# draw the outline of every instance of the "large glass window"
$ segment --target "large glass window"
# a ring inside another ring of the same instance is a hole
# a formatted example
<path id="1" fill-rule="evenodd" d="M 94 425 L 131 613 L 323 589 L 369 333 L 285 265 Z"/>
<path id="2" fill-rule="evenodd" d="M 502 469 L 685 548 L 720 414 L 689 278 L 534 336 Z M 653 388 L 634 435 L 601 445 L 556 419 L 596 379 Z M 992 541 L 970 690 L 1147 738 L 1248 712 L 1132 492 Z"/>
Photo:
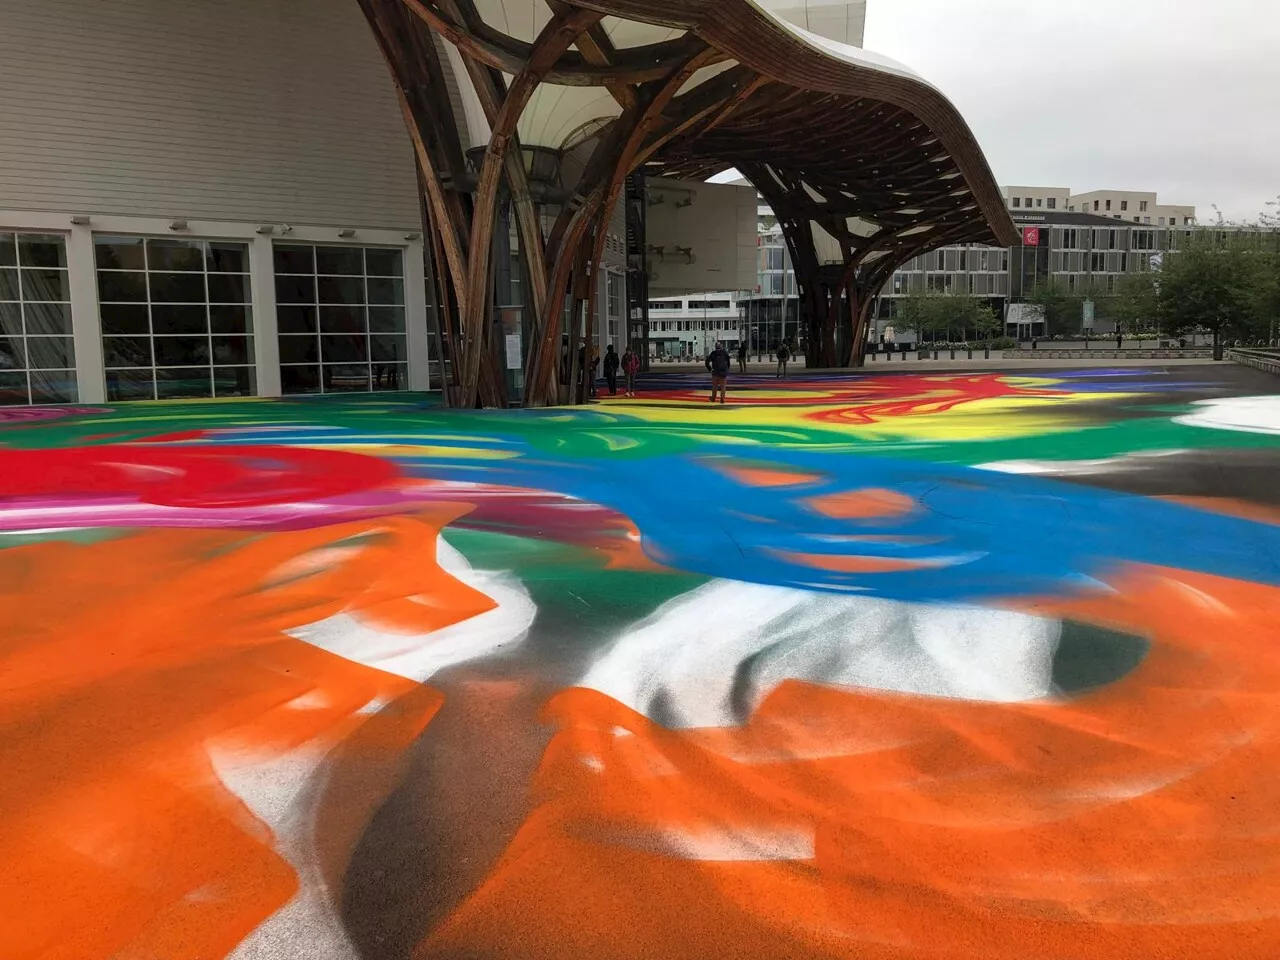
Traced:
<path id="1" fill-rule="evenodd" d="M 402 251 L 392 248 L 311 245 L 275 243 L 274 258 L 282 385 L 284 394 L 319 393 L 406 389 L 408 384 L 405 308 Z"/>
<path id="2" fill-rule="evenodd" d="M 64 236 L 29 233 L 0 233 L 0 405 L 77 401 L 71 321 L 70 292 Z"/>
<path id="3" fill-rule="evenodd" d="M 108 400 L 125 400 L 249 396 L 257 393 L 253 348 L 248 245 L 240 242 L 122 236 L 95 236 L 95 252 Z"/>
<path id="4" fill-rule="evenodd" d="M 607 316 L 612 317 L 620 317 L 622 312 L 623 286 L 623 277 L 615 274 L 609 274 L 607 280 Z"/>

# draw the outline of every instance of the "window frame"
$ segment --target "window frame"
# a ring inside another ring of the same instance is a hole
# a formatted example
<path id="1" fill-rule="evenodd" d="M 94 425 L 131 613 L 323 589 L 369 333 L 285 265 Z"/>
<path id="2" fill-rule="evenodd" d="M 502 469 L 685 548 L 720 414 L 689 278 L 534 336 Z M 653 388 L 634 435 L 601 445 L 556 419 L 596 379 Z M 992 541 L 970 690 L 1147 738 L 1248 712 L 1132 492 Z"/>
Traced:
<path id="1" fill-rule="evenodd" d="M 95 284 L 98 291 L 98 334 L 103 353 L 103 368 L 109 401 L 185 400 L 259 395 L 249 240 L 212 237 L 175 237 L 146 233 L 103 232 L 93 234 Z M 146 310 L 146 331 L 109 329 L 109 316 L 121 316 L 140 307 Z M 129 249 L 133 244 L 141 251 L 141 265 L 105 263 L 108 248 Z M 142 340 L 146 340 L 148 363 L 111 363 L 116 351 L 132 349 Z M 127 291 L 126 276 L 141 277 L 144 298 L 106 297 L 103 290 Z M 191 349 L 201 340 L 205 352 L 194 363 L 179 355 L 173 362 L 162 362 L 162 351 Z M 218 250 L 234 250 L 239 262 L 236 269 L 219 269 L 214 267 Z M 177 253 L 198 251 L 199 269 L 191 269 Z M 237 358 L 218 360 L 218 350 L 230 348 L 244 350 Z M 231 329 L 215 329 L 218 311 L 231 318 Z M 178 329 L 178 323 L 192 321 L 203 312 L 203 322 L 189 330 Z M 164 390 L 161 385 L 189 382 L 196 387 Z M 233 385 L 219 388 L 219 376 L 234 376 Z M 216 295 L 212 279 L 230 279 Z M 194 296 L 195 278 L 199 276 L 204 294 Z M 163 331 L 158 333 L 158 316 L 168 315 Z M 205 372 L 207 390 L 200 387 L 198 371 Z M 149 371 L 149 383 L 138 375 Z M 227 295 L 239 288 L 238 296 Z"/>
<path id="2" fill-rule="evenodd" d="M 55 403 L 76 402 L 79 398 L 71 305 L 71 282 L 68 255 L 68 234 L 38 229 L 0 229 L 0 248 L 9 248 L 8 256 L 0 249 L 0 269 L 8 280 L 0 286 L 0 339 L 11 344 L 5 354 L 12 365 L 0 367 L 0 407 Z M 59 341 L 63 354 L 53 366 L 32 362 L 32 345 L 50 346 Z M 36 292 L 35 276 L 56 274 L 61 277 L 57 298 L 50 298 L 42 288 L 40 296 L 27 296 Z M 57 246 L 56 264 L 28 260 L 36 254 L 25 252 L 39 246 Z M 31 333 L 32 317 L 43 313 L 42 324 L 58 313 L 64 318 L 55 332 L 44 328 Z"/>
<path id="3" fill-rule="evenodd" d="M 408 390 L 408 309 L 405 271 L 407 262 L 406 248 L 392 244 L 277 240 L 272 243 L 273 277 L 279 292 L 282 279 L 310 280 L 311 299 L 276 300 L 278 320 L 282 309 L 297 308 L 311 330 L 300 331 L 277 329 L 282 394 L 292 396 L 394 392 Z M 282 259 L 305 249 L 309 250 L 309 272 L 282 269 Z M 389 254 L 394 265 L 380 271 L 370 265 L 370 252 Z M 374 322 L 374 310 L 386 312 L 391 324 L 386 330 Z M 354 347 L 352 356 L 332 360 L 330 352 Z M 379 344 L 399 354 L 390 358 L 377 357 Z M 300 360 L 287 359 L 299 345 L 305 350 Z M 386 291 L 375 298 L 370 281 L 380 281 L 379 288 Z M 360 273 L 354 272 L 354 253 L 359 252 Z M 354 299 L 357 281 L 364 294 Z M 322 270 L 322 253 L 331 260 Z M 364 370 L 363 390 L 360 386 L 360 370 Z M 310 319 L 302 310 L 314 311 Z"/>

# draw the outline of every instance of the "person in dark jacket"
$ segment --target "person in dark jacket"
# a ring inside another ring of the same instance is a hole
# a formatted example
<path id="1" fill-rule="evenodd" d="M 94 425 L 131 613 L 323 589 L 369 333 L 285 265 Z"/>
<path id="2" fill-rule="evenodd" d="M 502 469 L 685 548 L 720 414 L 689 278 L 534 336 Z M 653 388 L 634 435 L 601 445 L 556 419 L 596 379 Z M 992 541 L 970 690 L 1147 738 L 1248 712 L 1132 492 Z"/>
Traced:
<path id="1" fill-rule="evenodd" d="M 611 397 L 617 395 L 617 378 L 620 360 L 611 343 L 607 348 L 603 363 L 605 376 Z"/>
<path id="2" fill-rule="evenodd" d="M 705 362 L 707 369 L 711 372 L 712 390 L 709 400 L 714 403 L 718 391 L 721 405 L 725 402 L 727 380 L 731 365 L 731 358 L 721 342 L 717 342 L 715 348 L 708 356 Z"/>
<path id="3" fill-rule="evenodd" d="M 787 379 L 787 367 L 790 357 L 790 350 L 788 342 L 784 340 L 780 345 L 776 354 L 778 363 L 776 377 L 783 379 Z"/>
<path id="4" fill-rule="evenodd" d="M 738 362 L 739 372 L 743 374 L 747 373 L 748 350 L 748 346 L 745 340 L 740 343 L 738 351 Z"/>

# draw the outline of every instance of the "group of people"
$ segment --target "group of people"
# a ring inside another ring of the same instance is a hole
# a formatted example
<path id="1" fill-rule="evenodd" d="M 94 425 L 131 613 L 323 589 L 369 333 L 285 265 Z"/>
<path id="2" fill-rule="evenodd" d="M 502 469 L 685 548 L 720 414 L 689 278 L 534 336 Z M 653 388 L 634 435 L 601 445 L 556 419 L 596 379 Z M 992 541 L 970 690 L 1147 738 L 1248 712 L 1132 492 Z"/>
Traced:
<path id="1" fill-rule="evenodd" d="M 776 349 L 775 354 L 777 365 L 775 377 L 781 379 L 787 379 L 787 366 L 792 356 L 788 341 L 783 341 Z M 747 364 L 749 357 L 749 346 L 744 340 L 738 347 L 737 356 L 739 373 L 747 374 Z M 717 343 L 717 348 L 722 347 L 721 343 Z"/>
<path id="2" fill-rule="evenodd" d="M 617 396 L 619 373 L 625 378 L 624 397 L 636 398 L 636 379 L 641 363 L 639 354 L 630 345 L 620 357 L 610 343 L 603 358 L 603 371 L 610 396 Z M 721 341 L 717 341 L 714 348 L 705 359 L 705 367 L 711 375 L 712 387 L 710 401 L 714 403 L 718 397 L 721 404 L 725 403 L 728 377 L 733 360 Z M 587 382 L 588 396 L 594 399 L 597 395 L 597 381 L 602 359 L 597 349 L 590 347 L 587 337 L 582 339 L 578 354 L 579 368 L 588 371 Z M 777 361 L 776 378 L 786 379 L 791 352 L 788 344 L 785 340 L 778 347 L 775 354 Z M 746 373 L 749 352 L 747 343 L 743 342 L 738 346 L 737 357 L 739 372 Z"/>
<path id="3" fill-rule="evenodd" d="M 636 377 L 640 368 L 640 355 L 630 347 L 620 356 L 616 353 L 614 346 L 610 344 L 603 359 L 604 373 L 610 396 L 617 396 L 618 380 L 620 371 L 625 379 L 625 389 L 624 396 L 632 398 L 636 396 Z M 597 381 L 602 359 L 597 348 L 591 350 L 589 373 L 587 380 L 589 396 L 593 398 L 597 397 Z M 586 369 L 587 361 L 588 340 L 584 337 L 579 349 L 578 360 L 580 369 Z"/>

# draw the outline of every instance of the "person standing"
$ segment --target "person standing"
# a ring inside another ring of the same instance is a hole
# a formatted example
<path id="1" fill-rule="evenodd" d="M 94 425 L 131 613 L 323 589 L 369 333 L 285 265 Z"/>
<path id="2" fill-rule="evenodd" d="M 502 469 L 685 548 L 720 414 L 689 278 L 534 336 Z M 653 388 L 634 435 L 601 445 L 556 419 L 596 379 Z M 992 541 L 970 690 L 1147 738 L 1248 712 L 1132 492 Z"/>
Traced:
<path id="1" fill-rule="evenodd" d="M 604 360 L 604 371 L 610 395 L 616 397 L 617 389 L 617 375 L 620 364 L 620 360 L 612 344 L 608 344 L 607 351 Z"/>
<path id="2" fill-rule="evenodd" d="M 745 340 L 740 343 L 738 350 L 738 361 L 739 371 L 742 375 L 747 373 L 748 346 Z"/>
<path id="3" fill-rule="evenodd" d="M 597 347 L 592 346 L 591 353 L 589 388 L 589 396 L 593 399 L 597 397 L 597 384 L 600 365 L 600 355 Z"/>
<path id="4" fill-rule="evenodd" d="M 640 359 L 638 355 L 629 345 L 622 359 L 622 367 L 625 378 L 625 397 L 636 398 L 636 377 L 640 367 Z"/>
<path id="5" fill-rule="evenodd" d="M 776 375 L 776 378 L 787 379 L 787 364 L 790 358 L 790 353 L 787 341 L 784 340 L 780 345 L 777 352 L 777 359 L 778 363 Z"/>
<path id="6" fill-rule="evenodd" d="M 715 348 L 708 356 L 705 362 L 707 368 L 711 374 L 712 389 L 710 399 L 714 404 L 718 391 L 720 398 L 720 404 L 724 404 L 726 397 L 727 378 L 729 374 L 731 365 L 731 358 L 721 342 L 717 341 Z"/>

